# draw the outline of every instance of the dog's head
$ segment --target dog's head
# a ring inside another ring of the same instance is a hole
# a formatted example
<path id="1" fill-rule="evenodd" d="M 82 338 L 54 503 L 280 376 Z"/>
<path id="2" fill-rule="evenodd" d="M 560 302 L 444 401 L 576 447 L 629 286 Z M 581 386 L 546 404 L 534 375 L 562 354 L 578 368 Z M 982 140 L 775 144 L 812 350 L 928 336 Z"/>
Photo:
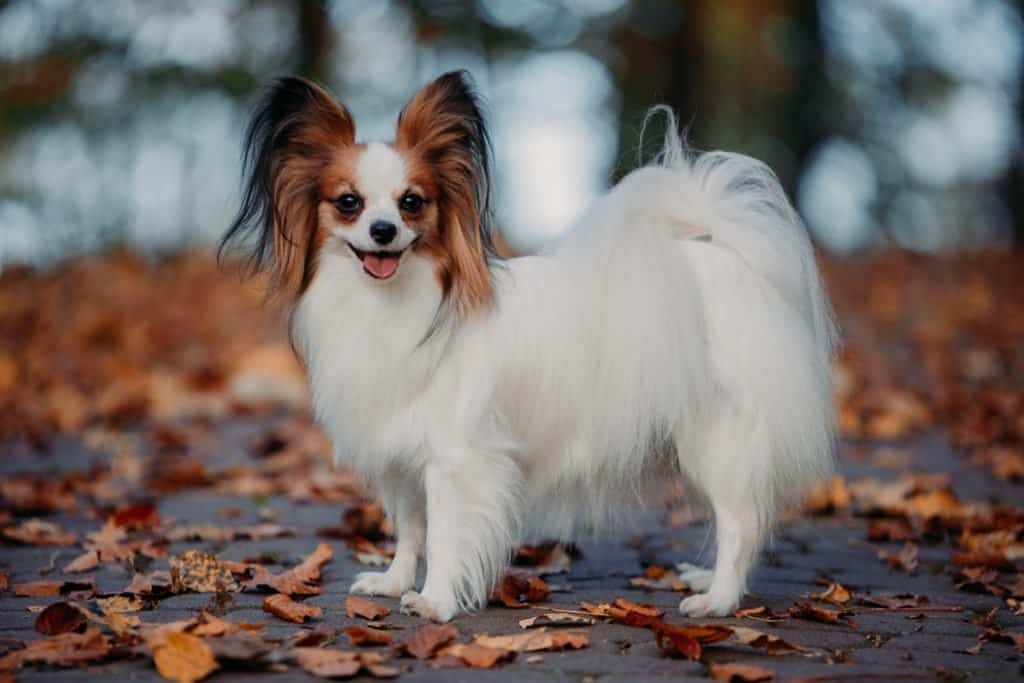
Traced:
<path id="1" fill-rule="evenodd" d="M 245 188 L 241 207 L 222 243 L 222 249 L 238 241 L 249 248 L 252 267 L 271 270 L 274 290 L 289 297 L 300 297 L 316 276 L 317 262 L 326 248 L 344 252 L 364 277 L 386 286 L 400 278 L 403 261 L 410 257 L 429 259 L 445 299 L 463 315 L 489 307 L 494 294 L 488 262 L 492 255 L 489 231 L 489 139 L 476 94 L 465 72 L 453 72 L 440 76 L 417 93 L 399 115 L 394 143 L 355 143 L 355 124 L 347 109 L 323 89 L 305 79 L 287 78 L 274 82 L 256 108 L 245 137 Z"/>

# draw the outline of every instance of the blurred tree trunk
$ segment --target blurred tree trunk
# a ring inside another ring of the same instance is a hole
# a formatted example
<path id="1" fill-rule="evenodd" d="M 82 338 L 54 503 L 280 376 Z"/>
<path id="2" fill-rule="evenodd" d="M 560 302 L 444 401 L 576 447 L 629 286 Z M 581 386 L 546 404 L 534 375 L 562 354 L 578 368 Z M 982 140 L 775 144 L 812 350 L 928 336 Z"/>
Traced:
<path id="1" fill-rule="evenodd" d="M 678 1 L 683 20 L 670 33 L 652 40 L 636 34 L 629 24 L 616 36 L 616 44 L 622 54 L 626 73 L 618 75 L 623 94 L 623 125 L 619 155 L 626 163 L 637 149 L 639 126 L 646 107 L 662 101 L 677 110 L 681 125 L 688 128 L 690 142 L 698 149 L 721 148 L 748 153 L 767 162 L 778 173 L 786 189 L 792 194 L 809 155 L 825 135 L 821 103 L 828 100 L 823 71 L 824 55 L 817 3 L 809 0 L 734 0 L 728 3 Z M 764 130 L 779 131 L 773 139 L 760 134 Z M 652 134 L 646 144 L 648 153 L 657 136 Z M 636 164 L 620 163 L 620 171 L 626 171 Z"/>
<path id="2" fill-rule="evenodd" d="M 327 74 L 327 63 L 332 47 L 331 37 L 332 33 L 325 0 L 298 0 L 298 19 L 299 73 L 314 80 L 323 81 Z"/>

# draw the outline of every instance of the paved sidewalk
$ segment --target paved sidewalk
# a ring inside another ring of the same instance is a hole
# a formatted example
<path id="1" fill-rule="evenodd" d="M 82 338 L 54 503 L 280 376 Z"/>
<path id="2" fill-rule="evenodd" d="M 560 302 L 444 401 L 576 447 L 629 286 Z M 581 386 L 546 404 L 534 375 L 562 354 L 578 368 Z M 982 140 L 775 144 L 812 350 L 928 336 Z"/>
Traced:
<path id="1" fill-rule="evenodd" d="M 1020 632 L 1024 621 L 994 595 L 957 590 L 949 567 L 950 545 L 919 543 L 919 564 L 913 572 L 901 571 L 880 560 L 864 540 L 867 520 L 842 512 L 796 520 L 780 534 L 763 559 L 743 608 L 764 605 L 780 615 L 835 580 L 858 595 L 911 594 L 928 598 L 922 610 L 890 610 L 850 604 L 851 617 L 830 625 L 791 617 L 775 623 L 733 618 L 708 621 L 760 630 L 807 649 L 803 652 L 771 656 L 762 650 L 727 642 L 707 647 L 702 662 L 673 659 L 660 654 L 651 630 L 614 624 L 588 626 L 589 648 L 525 656 L 491 670 L 432 668 L 429 661 L 393 659 L 402 680 L 619 681 L 707 680 L 710 663 L 741 662 L 773 671 L 776 680 L 937 680 L 1008 681 L 1024 673 L 1024 660 L 1011 643 L 978 640 L 987 627 L 973 623 L 996 606 L 998 628 Z M 352 503 L 316 502 L 317 495 L 261 495 L 252 482 L 254 496 L 216 493 L 217 478 L 245 482 L 244 469 L 262 466 L 252 449 L 276 418 L 239 418 L 195 432 L 182 428 L 190 444 L 203 454 L 204 475 L 194 482 L 171 466 L 149 485 L 172 489 L 155 497 L 162 524 L 257 525 L 268 521 L 295 529 L 295 536 L 254 540 L 172 542 L 167 550 L 172 557 L 194 547 L 214 551 L 219 559 L 240 560 L 260 556 L 293 565 L 322 541 L 317 530 L 338 525 L 341 513 Z M 640 590 L 629 582 L 649 565 L 671 566 L 678 561 L 696 562 L 707 538 L 703 524 L 670 528 L 661 510 L 650 513 L 637 533 L 581 546 L 583 557 L 572 562 L 569 574 L 547 577 L 553 590 L 546 604 L 576 609 L 581 601 L 602 603 L 622 598 L 663 608 L 670 623 L 693 623 L 675 611 L 683 593 Z M 323 609 L 323 616 L 299 627 L 262 612 L 263 593 L 235 592 L 226 604 L 216 604 L 212 594 L 184 593 L 160 600 L 152 610 L 137 613 L 146 624 L 191 619 L 202 607 L 219 610 L 227 620 L 265 623 L 265 637 L 287 639 L 299 628 L 340 628 L 365 621 L 345 617 L 344 598 L 355 573 L 364 570 L 345 541 L 329 539 L 335 558 L 323 568 L 322 593 L 304 601 Z M 896 479 L 906 471 L 950 474 L 960 500 L 1020 502 L 1020 489 L 955 456 L 938 436 L 925 436 L 898 450 L 872 443 L 842 446 L 842 468 L 848 479 Z M 73 473 L 106 472 L 113 456 L 103 450 L 91 450 L 75 440 L 54 441 L 44 456 L 14 442 L 1 448 L 0 473 L 4 478 L 36 472 L 57 481 Z M 0 544 L 0 571 L 9 572 L 9 585 L 44 579 L 69 578 L 59 570 L 81 552 L 78 548 Z M 16 681 L 115 680 L 160 680 L 151 658 L 137 657 L 81 668 L 24 668 L 14 673 Z M 32 609 L 60 599 L 15 597 L 10 589 L 0 594 L 0 654 L 22 640 L 37 639 Z M 519 632 L 518 621 L 541 611 L 493 607 L 454 621 L 462 641 L 477 633 L 500 634 Z M 121 592 L 133 576 L 123 565 L 111 562 L 85 574 L 95 579 L 98 594 Z M 311 679 L 298 668 L 281 671 L 221 670 L 212 675 L 215 681 Z M 89 519 L 81 503 L 76 511 L 45 514 L 44 518 L 80 536 L 99 528 L 103 519 Z M 397 600 L 378 599 L 393 612 L 386 621 L 408 630 L 421 622 L 397 613 Z M 142 444 L 174 442 L 175 433 L 153 436 L 144 429 L 137 441 Z M 123 454 L 113 467 L 131 469 L 132 461 Z M 168 559 L 156 559 L 146 570 L 166 569 Z M 877 546 L 895 552 L 903 544 L 889 542 Z M 316 480 L 302 473 L 294 483 Z M 396 642 L 410 631 L 395 630 Z M 350 647 L 342 634 L 338 646 Z M 172 460 L 182 455 L 156 455 Z"/>

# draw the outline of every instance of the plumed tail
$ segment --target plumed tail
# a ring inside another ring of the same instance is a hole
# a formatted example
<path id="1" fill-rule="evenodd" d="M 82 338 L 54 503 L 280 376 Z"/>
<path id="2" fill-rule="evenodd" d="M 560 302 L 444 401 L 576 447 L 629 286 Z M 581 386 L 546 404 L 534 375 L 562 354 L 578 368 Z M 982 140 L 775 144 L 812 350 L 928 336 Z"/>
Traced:
<path id="1" fill-rule="evenodd" d="M 803 222 L 787 197 L 775 173 L 764 163 L 746 155 L 719 151 L 697 153 L 690 150 L 678 129 L 675 115 L 669 107 L 662 105 L 651 109 L 645 118 L 644 129 L 657 114 L 666 117 L 666 127 L 662 149 L 648 166 L 675 171 L 683 179 L 672 189 L 678 196 L 679 215 L 674 223 L 674 235 L 681 239 L 705 239 L 734 250 L 750 267 L 762 276 L 800 312 L 812 327 L 821 362 L 829 364 L 833 361 L 838 340 L 838 329 L 816 264 L 814 250 Z"/>
<path id="2" fill-rule="evenodd" d="M 614 191 L 627 210 L 635 230 L 654 228 L 676 241 L 699 282 L 716 394 L 707 398 L 712 411 L 708 440 L 682 444 L 706 452 L 713 461 L 733 463 L 735 470 L 710 468 L 693 476 L 713 501 L 724 497 L 713 489 L 739 486 L 750 495 L 761 525 L 769 527 L 782 509 L 798 501 L 813 481 L 832 470 L 834 443 L 834 402 L 831 368 L 837 341 L 837 330 L 806 229 L 768 165 L 744 155 L 722 152 L 692 153 L 675 128 L 675 118 L 667 108 L 656 108 L 651 114 L 664 114 L 668 123 L 663 149 L 653 162 L 626 177 Z"/>

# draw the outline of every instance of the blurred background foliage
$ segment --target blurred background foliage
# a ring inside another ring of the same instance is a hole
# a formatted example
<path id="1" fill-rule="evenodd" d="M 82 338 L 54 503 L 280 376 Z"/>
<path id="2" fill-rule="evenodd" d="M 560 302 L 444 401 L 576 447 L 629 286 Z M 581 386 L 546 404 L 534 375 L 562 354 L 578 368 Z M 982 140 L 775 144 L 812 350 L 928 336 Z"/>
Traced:
<path id="1" fill-rule="evenodd" d="M 468 68 L 488 101 L 495 142 L 500 226 L 512 246 L 528 251 L 567 228 L 594 196 L 656 149 L 656 124 L 640 142 L 645 110 L 658 102 L 677 109 L 696 148 L 733 148 L 767 160 L 792 193 L 820 245 L 841 255 L 890 244 L 924 250 L 1011 244 L 1024 238 L 1021 72 L 1024 61 L 1024 25 L 1019 7 L 1008 0 L 439 0 L 0 0 L 0 262 L 45 263 L 121 243 L 154 253 L 215 240 L 229 221 L 237 199 L 241 134 L 252 102 L 270 77 L 298 72 L 322 81 L 346 103 L 357 119 L 360 139 L 390 139 L 400 106 L 428 79 L 451 68 Z"/>

